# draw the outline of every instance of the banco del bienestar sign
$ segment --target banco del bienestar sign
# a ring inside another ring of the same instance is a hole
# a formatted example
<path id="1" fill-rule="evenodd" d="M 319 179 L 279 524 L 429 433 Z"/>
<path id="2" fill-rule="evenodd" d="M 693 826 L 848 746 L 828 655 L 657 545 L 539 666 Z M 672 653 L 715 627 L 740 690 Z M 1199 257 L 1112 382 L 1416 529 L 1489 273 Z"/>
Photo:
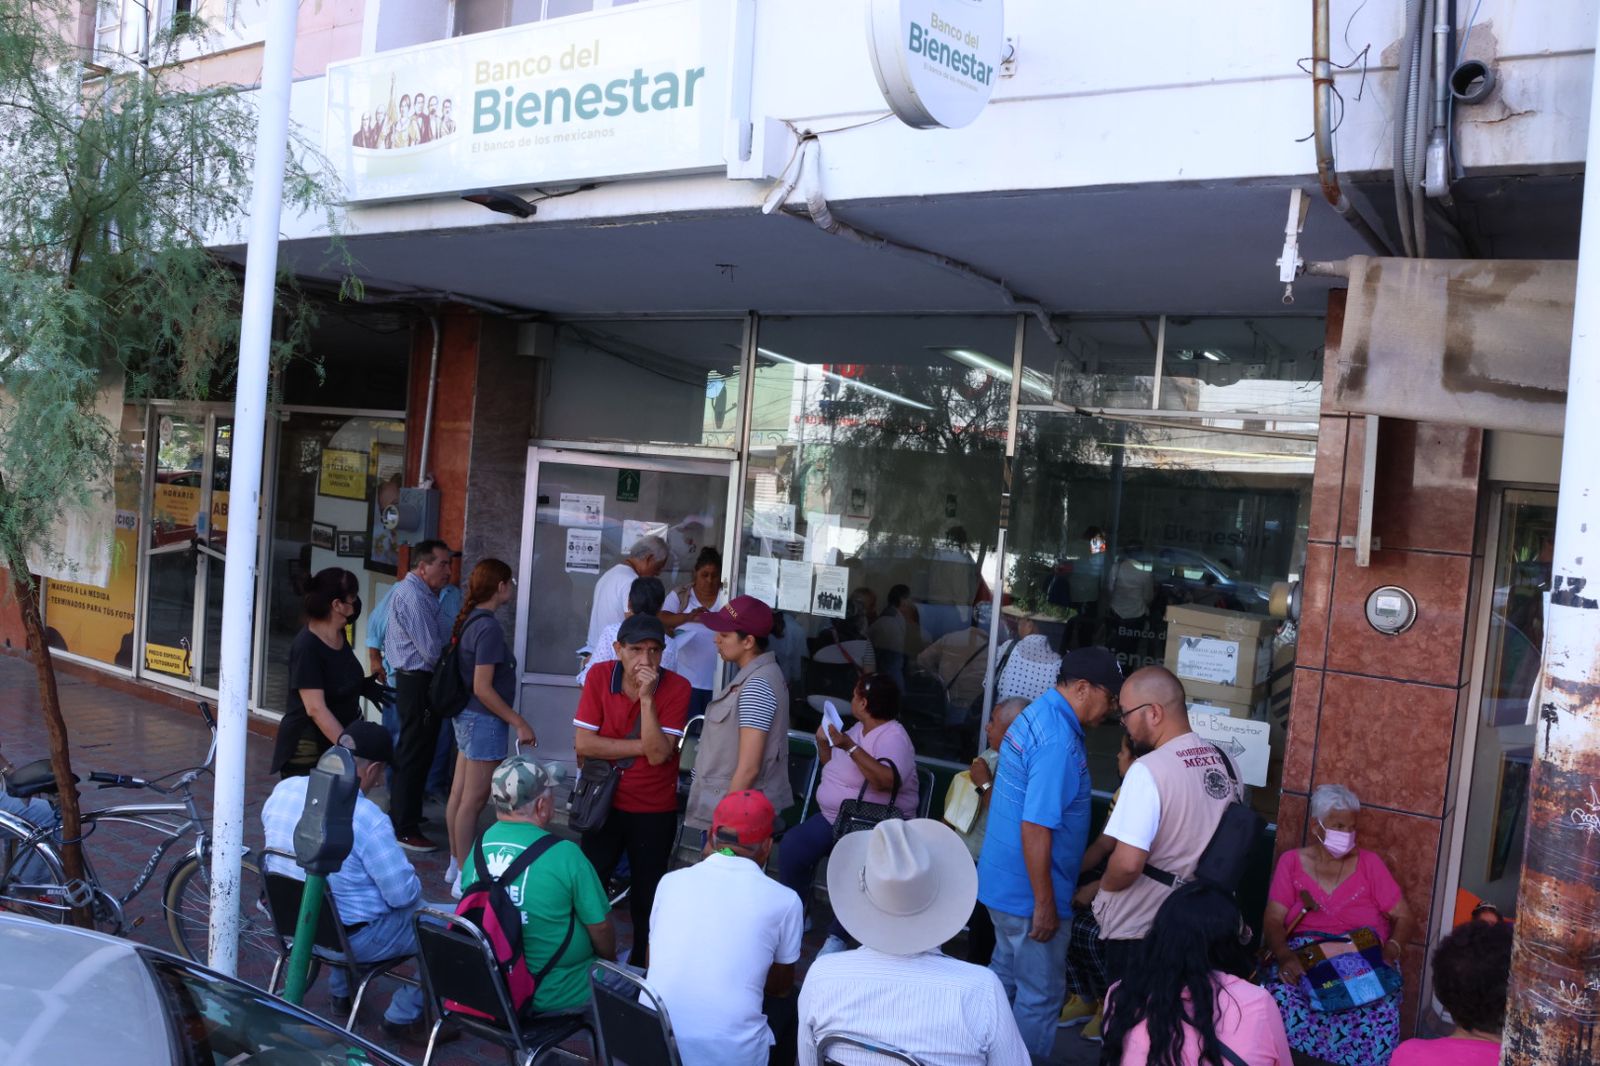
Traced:
<path id="1" fill-rule="evenodd" d="M 341 172 L 350 201 L 396 200 L 491 187 L 512 187 L 716 169 L 724 166 L 723 139 L 727 115 L 733 19 L 732 0 L 658 0 L 584 15 L 450 39 L 329 67 L 325 152 Z"/>
<path id="2" fill-rule="evenodd" d="M 997 79 L 1004 46 L 1003 0 L 869 0 L 867 7 L 869 48 L 879 84 L 893 112 L 905 123 L 916 128 L 959 128 L 974 121 L 989 101 Z"/>

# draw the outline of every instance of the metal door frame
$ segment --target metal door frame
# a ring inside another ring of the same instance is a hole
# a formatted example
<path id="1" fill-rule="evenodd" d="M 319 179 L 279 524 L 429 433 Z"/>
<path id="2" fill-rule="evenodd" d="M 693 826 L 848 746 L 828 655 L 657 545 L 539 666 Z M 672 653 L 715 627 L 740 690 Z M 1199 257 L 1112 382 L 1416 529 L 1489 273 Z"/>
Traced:
<path id="1" fill-rule="evenodd" d="M 522 532 L 518 574 L 532 574 L 540 466 L 545 462 L 617 470 L 626 469 L 720 477 L 727 478 L 727 512 L 721 545 L 730 590 L 736 587 L 733 574 L 728 571 L 741 519 L 736 509 L 741 485 L 739 453 L 729 450 L 691 446 L 682 448 L 534 440 L 529 444 L 525 485 Z M 515 645 L 523 663 L 527 661 L 526 646 L 533 589 L 531 579 L 525 579 L 518 587 L 515 634 Z M 574 674 L 555 674 L 521 671 L 514 707 L 519 710 L 523 687 L 531 684 L 577 688 Z"/>

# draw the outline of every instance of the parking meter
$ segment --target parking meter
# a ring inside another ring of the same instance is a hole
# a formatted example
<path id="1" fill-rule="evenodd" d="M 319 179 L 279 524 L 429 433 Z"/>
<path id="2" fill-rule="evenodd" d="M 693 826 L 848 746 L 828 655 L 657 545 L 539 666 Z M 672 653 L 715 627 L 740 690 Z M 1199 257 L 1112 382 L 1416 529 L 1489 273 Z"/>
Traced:
<path id="1" fill-rule="evenodd" d="M 338 871 L 353 846 L 353 814 L 359 790 L 353 753 L 337 744 L 323 754 L 309 774 L 304 808 L 294 834 L 294 848 L 297 862 L 307 873 L 325 876 Z"/>
<path id="2" fill-rule="evenodd" d="M 353 752 L 337 744 L 324 753 L 308 776 L 304 808 L 295 830 L 294 846 L 297 863 L 307 873 L 289 962 L 283 998 L 297 1005 L 302 1003 L 308 980 L 313 948 L 328 876 L 339 870 L 353 847 L 353 815 L 359 790 Z"/>

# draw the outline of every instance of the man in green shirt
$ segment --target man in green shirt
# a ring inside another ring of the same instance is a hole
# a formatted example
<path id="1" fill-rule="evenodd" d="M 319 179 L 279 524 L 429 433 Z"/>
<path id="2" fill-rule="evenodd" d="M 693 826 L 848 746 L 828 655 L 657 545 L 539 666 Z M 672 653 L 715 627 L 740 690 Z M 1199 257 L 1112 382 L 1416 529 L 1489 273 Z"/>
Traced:
<path id="1" fill-rule="evenodd" d="M 615 933 L 609 918 L 610 905 L 593 867 L 574 842 L 561 840 L 532 864 L 507 890 L 522 915 L 526 966 L 535 974 L 547 964 L 565 939 L 570 915 L 588 935 L 574 934 L 562 957 L 539 984 L 531 1007 L 537 1012 L 574 1012 L 589 1002 L 588 971 L 593 958 L 615 959 Z M 518 754 L 503 761 L 492 775 L 491 796 L 498 820 L 481 837 L 484 860 L 491 871 L 503 870 L 525 849 L 544 837 L 555 805 L 555 787 L 564 769 L 557 764 L 543 765 Z M 461 887 L 466 891 L 480 878 L 476 856 L 470 851 L 462 872 Z"/>

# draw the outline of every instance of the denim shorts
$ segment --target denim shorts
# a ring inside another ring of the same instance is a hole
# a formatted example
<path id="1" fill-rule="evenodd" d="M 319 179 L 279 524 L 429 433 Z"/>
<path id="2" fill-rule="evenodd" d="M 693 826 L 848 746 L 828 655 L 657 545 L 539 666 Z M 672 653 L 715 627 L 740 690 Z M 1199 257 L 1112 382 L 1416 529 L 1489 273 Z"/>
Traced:
<path id="1" fill-rule="evenodd" d="M 460 752 L 470 760 L 500 762 L 507 757 L 509 740 L 509 724 L 492 714 L 467 708 L 462 710 L 455 719 L 453 725 L 457 746 Z"/>

